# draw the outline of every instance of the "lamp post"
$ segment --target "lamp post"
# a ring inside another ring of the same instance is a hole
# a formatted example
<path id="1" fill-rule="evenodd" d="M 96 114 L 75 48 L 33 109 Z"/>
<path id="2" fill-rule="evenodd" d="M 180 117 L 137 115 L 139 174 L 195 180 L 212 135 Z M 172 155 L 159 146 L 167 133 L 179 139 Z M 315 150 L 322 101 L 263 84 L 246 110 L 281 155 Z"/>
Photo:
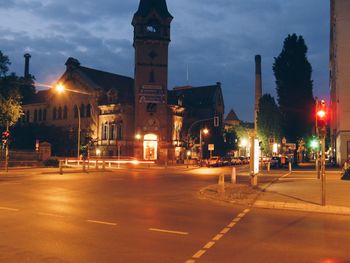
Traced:
<path id="1" fill-rule="evenodd" d="M 202 132 L 205 136 L 206 135 L 209 133 L 209 130 L 206 128 L 202 130 L 200 130 L 200 164 L 202 164 L 203 153 L 202 140 Z"/>
<path id="2" fill-rule="evenodd" d="M 79 105 L 76 105 L 78 118 L 78 122 L 77 141 L 77 158 L 79 161 L 80 157 L 80 149 L 81 131 L 81 113 Z M 88 92 L 74 90 L 68 89 L 62 84 L 60 83 L 58 83 L 55 87 L 57 93 L 61 94 L 67 90 L 73 92 L 88 95 L 93 95 L 90 93 L 86 93 Z"/>

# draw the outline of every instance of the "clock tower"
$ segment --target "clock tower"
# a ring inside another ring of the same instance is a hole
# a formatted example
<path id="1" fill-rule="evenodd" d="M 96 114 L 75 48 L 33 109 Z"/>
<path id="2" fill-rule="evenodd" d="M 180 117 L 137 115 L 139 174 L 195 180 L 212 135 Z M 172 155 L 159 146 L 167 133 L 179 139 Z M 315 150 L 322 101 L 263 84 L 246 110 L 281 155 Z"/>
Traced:
<path id="1" fill-rule="evenodd" d="M 170 25 L 173 18 L 169 12 L 167 7 L 166 0 L 140 0 L 139 6 L 137 11 L 134 15 L 132 22 L 134 29 L 134 39 L 133 44 L 135 51 L 134 87 L 135 101 L 135 140 L 134 153 L 136 158 L 147 160 L 166 162 L 168 158 L 168 153 L 171 148 L 171 135 L 172 123 L 170 115 L 171 113 L 167 103 L 168 63 L 168 48 L 170 41 Z"/>

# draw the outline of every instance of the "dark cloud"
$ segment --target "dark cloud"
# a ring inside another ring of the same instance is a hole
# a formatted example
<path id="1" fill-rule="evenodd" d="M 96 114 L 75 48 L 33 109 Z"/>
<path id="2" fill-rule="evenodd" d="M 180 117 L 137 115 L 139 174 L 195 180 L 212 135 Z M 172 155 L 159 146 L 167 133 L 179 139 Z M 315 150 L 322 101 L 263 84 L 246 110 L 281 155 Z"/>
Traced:
<path id="1" fill-rule="evenodd" d="M 295 0 L 291 1 L 275 0 L 194 0 L 190 1 L 182 0 L 168 1 L 168 7 L 174 18 L 172 25 L 172 41 L 170 45 L 169 64 L 169 87 L 187 84 L 187 66 L 189 70 L 189 83 L 193 85 L 210 85 L 220 81 L 223 88 L 227 113 L 233 107 L 242 120 L 253 120 L 254 72 L 254 54 L 261 54 L 262 58 L 264 91 L 275 95 L 275 87 L 272 66 L 274 59 L 281 51 L 284 38 L 289 34 L 296 33 L 303 36 L 309 48 L 308 57 L 313 67 L 314 93 L 323 97 L 328 95 L 329 0 Z M 127 1 L 103 0 L 97 1 L 45 0 L 8 0 L 0 5 L 0 50 L 9 55 L 12 62 L 11 69 L 22 75 L 23 69 L 23 53 L 28 50 L 32 55 L 31 69 L 38 81 L 45 82 L 56 79 L 64 70 L 64 63 L 69 56 L 77 57 L 83 65 L 130 76 L 133 74 L 134 52 L 132 45 L 133 30 L 131 24 L 132 16 L 138 5 L 139 0 Z"/>

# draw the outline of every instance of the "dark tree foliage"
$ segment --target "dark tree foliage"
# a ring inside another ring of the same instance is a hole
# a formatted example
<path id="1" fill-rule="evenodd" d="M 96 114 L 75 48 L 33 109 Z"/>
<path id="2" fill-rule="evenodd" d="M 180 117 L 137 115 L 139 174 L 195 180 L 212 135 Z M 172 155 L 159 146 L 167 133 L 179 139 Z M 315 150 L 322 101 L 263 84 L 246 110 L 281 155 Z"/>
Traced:
<path id="1" fill-rule="evenodd" d="M 267 153 L 269 149 L 269 138 L 273 138 L 278 141 L 281 139 L 281 114 L 277 105 L 274 98 L 269 94 L 264 94 L 261 98 L 259 102 L 259 109 L 257 117 L 257 128 L 259 137 L 262 142 L 263 147 L 265 152 Z"/>
<path id="2" fill-rule="evenodd" d="M 61 127 L 52 126 L 48 126 L 41 124 L 29 124 L 25 126 L 19 125 L 14 126 L 11 130 L 11 140 L 10 144 L 12 149 L 29 150 L 34 150 L 36 141 L 37 139 L 41 142 L 45 141 L 50 143 L 52 148 L 52 154 L 58 156 L 72 156 L 74 151 L 76 150 L 76 141 L 77 139 L 75 133 L 69 131 Z"/>
<path id="3" fill-rule="evenodd" d="M 8 66 L 11 64 L 9 59 L 8 56 L 4 55 L 0 50 L 0 77 L 2 77 L 6 75 L 9 69 Z"/>
<path id="4" fill-rule="evenodd" d="M 275 76 L 279 107 L 282 114 L 282 127 L 283 133 L 289 141 L 296 142 L 298 138 L 306 137 L 311 134 L 313 123 L 313 116 L 312 111 L 314 103 L 313 92 L 313 82 L 311 78 L 312 72 L 312 68 L 307 58 L 307 47 L 302 36 L 298 36 L 295 34 L 288 36 L 284 41 L 284 45 L 281 53 L 275 60 L 273 67 L 274 74 Z"/>

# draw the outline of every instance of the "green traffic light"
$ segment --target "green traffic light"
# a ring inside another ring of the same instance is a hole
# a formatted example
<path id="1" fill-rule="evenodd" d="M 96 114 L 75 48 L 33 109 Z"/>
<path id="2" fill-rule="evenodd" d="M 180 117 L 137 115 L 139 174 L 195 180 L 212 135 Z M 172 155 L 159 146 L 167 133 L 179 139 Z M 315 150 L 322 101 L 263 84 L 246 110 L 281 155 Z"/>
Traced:
<path id="1" fill-rule="evenodd" d="M 313 139 L 310 143 L 310 147 L 313 149 L 315 149 L 319 148 L 319 141 L 317 139 Z"/>

